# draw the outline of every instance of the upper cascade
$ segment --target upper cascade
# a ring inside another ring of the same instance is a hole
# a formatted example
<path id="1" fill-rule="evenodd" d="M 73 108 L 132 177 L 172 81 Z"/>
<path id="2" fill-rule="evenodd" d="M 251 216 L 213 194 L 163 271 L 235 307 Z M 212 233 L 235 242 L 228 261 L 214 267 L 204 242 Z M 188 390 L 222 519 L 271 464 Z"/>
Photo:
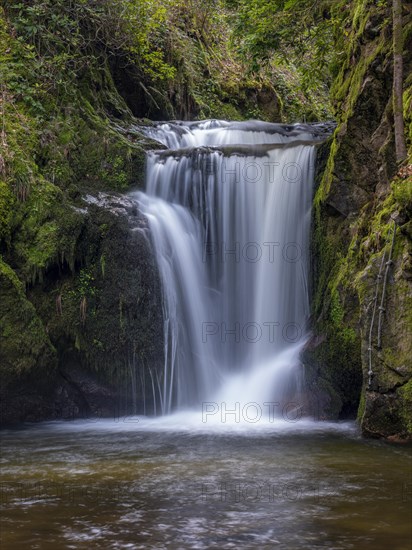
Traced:
<path id="1" fill-rule="evenodd" d="M 321 141 L 329 136 L 334 127 L 334 123 L 292 124 L 285 124 L 271 123 L 254 120 L 242 122 L 231 122 L 219 120 L 206 120 L 197 122 L 176 121 L 155 123 L 151 126 L 139 126 L 135 128 L 147 136 L 159 142 L 167 148 L 174 150 L 186 148 L 204 147 L 217 147 L 231 145 L 253 146 L 267 144 L 285 144 L 295 141 Z"/>

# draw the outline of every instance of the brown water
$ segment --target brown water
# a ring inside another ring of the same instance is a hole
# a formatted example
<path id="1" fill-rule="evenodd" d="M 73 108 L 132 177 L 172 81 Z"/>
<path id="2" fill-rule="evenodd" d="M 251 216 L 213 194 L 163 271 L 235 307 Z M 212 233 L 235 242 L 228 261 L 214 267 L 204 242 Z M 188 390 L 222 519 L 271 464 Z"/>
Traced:
<path id="1" fill-rule="evenodd" d="M 1 549 L 227 549 L 339 549 L 410 550 L 412 538 L 412 506 L 411 449 L 362 439 L 353 424 L 301 423 L 280 426 L 274 425 L 258 430 L 254 427 L 230 429 L 197 429 L 193 423 L 152 421 L 141 420 L 135 423 L 100 421 L 96 423 L 87 422 L 47 423 L 2 432 L 1 521 Z"/>

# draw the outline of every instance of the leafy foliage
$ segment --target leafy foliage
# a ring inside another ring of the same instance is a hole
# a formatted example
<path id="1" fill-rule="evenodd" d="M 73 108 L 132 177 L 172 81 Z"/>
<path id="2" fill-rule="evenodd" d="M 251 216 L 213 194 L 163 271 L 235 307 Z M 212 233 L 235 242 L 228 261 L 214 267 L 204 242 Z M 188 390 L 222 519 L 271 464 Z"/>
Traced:
<path id="1" fill-rule="evenodd" d="M 39 73 L 46 77 L 48 90 L 61 86 L 68 87 L 73 80 L 81 77 L 88 68 L 99 66 L 102 54 L 118 52 L 131 62 L 137 63 L 142 70 L 155 80 L 167 78 L 174 75 L 173 68 L 164 62 L 162 47 L 165 35 L 166 8 L 150 0 L 119 0 L 115 2 L 111 0 L 77 0 L 70 2 L 63 0 L 35 0 L 17 3 L 9 0 L 6 4 L 6 13 L 12 18 L 14 28 L 20 41 L 29 45 L 29 50 L 36 53 Z"/>
<path id="2" fill-rule="evenodd" d="M 328 91 L 334 75 L 334 68 L 341 53 L 337 48 L 335 29 L 340 26 L 341 16 L 333 0 L 227 0 L 228 4 L 236 9 L 234 38 L 239 52 L 251 71 L 276 73 L 281 66 L 298 75 L 298 89 L 309 97 L 313 91 L 328 106 Z"/>

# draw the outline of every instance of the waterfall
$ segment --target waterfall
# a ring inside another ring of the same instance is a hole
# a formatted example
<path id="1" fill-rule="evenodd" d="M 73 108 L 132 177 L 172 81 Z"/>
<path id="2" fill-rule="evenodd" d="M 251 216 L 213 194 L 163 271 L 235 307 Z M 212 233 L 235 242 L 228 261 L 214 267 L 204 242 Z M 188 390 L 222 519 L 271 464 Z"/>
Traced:
<path id="1" fill-rule="evenodd" d="M 163 413 L 199 406 L 205 401 L 244 402 L 283 401 L 298 390 L 301 373 L 299 355 L 307 337 L 307 321 L 309 314 L 308 283 L 308 255 L 316 144 L 322 139 L 324 129 L 318 125 L 283 125 L 251 121 L 241 122 L 212 121 L 160 123 L 143 131 L 164 145 L 164 150 L 148 152 L 146 190 L 134 195 L 147 219 L 162 285 L 164 329 L 164 370 L 160 377 L 158 401 Z"/>

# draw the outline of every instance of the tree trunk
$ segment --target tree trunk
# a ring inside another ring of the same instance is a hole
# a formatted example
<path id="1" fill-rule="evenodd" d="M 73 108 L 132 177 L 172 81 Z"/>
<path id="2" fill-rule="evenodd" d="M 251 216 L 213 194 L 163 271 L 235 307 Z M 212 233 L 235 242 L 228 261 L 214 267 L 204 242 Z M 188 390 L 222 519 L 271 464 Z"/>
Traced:
<path id="1" fill-rule="evenodd" d="M 407 156 L 404 121 L 403 114 L 403 60 L 402 56 L 403 52 L 403 36 L 402 13 L 402 0 L 393 0 L 393 38 L 394 60 L 393 95 L 394 127 L 395 136 L 396 158 L 398 163 L 401 163 Z"/>

